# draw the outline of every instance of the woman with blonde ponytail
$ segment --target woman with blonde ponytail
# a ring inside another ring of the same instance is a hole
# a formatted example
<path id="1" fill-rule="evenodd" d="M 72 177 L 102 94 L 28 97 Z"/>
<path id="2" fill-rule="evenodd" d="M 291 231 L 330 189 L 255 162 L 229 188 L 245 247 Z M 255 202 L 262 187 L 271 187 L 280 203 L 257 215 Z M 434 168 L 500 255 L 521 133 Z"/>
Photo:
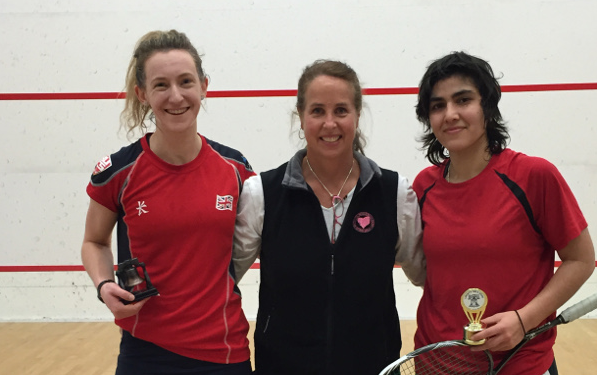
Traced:
<path id="1" fill-rule="evenodd" d="M 197 132 L 197 117 L 208 86 L 201 58 L 185 34 L 172 30 L 149 32 L 138 41 L 127 72 L 125 108 L 121 114 L 122 126 L 131 134 L 138 130 L 143 134 L 139 140 L 102 159 L 96 166 L 87 189 L 90 200 L 82 249 L 83 264 L 97 288 L 98 297 L 114 315 L 116 324 L 123 330 L 116 375 L 155 374 L 202 374 L 245 375 L 251 372 L 247 334 L 249 326 L 243 313 L 232 264 L 232 244 L 238 199 L 243 181 L 254 174 L 249 164 L 240 152 L 206 138 Z M 145 299 L 134 293 L 148 281 L 132 290 L 115 283 L 111 235 L 117 222 L 118 263 L 135 259 L 144 264 L 151 283 L 160 293 Z M 148 122 L 154 123 L 156 129 L 149 133 Z"/>

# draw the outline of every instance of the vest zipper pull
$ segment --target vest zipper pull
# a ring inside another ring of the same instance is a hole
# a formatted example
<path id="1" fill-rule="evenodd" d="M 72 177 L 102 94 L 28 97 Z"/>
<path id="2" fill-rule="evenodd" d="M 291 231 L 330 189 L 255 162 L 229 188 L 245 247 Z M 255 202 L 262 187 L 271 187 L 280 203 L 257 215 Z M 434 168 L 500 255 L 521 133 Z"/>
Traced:
<path id="1" fill-rule="evenodd" d="M 333 277 L 334 273 L 334 256 L 332 253 L 331 258 L 331 274 Z"/>

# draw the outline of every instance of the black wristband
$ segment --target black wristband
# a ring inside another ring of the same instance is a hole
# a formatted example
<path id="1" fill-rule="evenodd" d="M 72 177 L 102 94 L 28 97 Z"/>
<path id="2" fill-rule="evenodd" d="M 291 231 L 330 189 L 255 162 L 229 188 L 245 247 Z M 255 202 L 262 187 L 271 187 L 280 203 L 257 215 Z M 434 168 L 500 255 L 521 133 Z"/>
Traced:
<path id="1" fill-rule="evenodd" d="M 523 331 L 523 334 L 526 335 L 527 333 L 526 329 L 525 328 L 521 318 L 517 310 L 514 310 L 514 311 L 516 314 L 520 323 L 521 327 Z"/>
<path id="2" fill-rule="evenodd" d="M 100 291 L 104 284 L 109 283 L 115 283 L 115 281 L 110 279 L 107 279 L 100 282 L 97 287 L 97 295 L 99 300 L 103 303 L 105 303 L 102 298 L 101 295 Z"/>

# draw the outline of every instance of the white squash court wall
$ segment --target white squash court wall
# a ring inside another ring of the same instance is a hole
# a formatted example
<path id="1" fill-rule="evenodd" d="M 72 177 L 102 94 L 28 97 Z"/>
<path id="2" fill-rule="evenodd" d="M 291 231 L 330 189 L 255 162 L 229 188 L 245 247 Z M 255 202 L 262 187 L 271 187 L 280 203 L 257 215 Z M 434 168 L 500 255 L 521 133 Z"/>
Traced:
<path id="1" fill-rule="evenodd" d="M 149 30 L 175 28 L 186 33 L 204 55 L 205 68 L 210 77 L 210 90 L 294 89 L 303 67 L 319 57 L 346 60 L 359 74 L 365 88 L 415 87 L 429 62 L 453 50 L 464 50 L 489 60 L 496 72 L 503 73 L 502 85 L 597 82 L 596 1 L 479 0 L 304 0 L 300 1 L 258 0 L 170 1 L 0 0 L 0 93 L 51 93 L 116 92 L 122 90 L 125 72 L 135 41 Z M 118 131 L 118 117 L 124 101 L 114 100 L 0 100 L 0 266 L 80 265 L 80 248 L 88 199 L 84 189 L 97 160 L 129 142 Z M 575 193 L 597 240 L 597 147 L 597 90 L 505 93 L 500 108 L 511 129 L 511 148 L 548 159 L 558 166 Z M 258 173 L 285 162 L 297 149 L 296 137 L 289 137 L 290 118 L 294 97 L 208 98 L 199 119 L 199 129 L 204 135 L 243 151 Z M 96 298 L 94 286 L 84 272 L 0 272 L 0 321 L 65 321 L 110 320 L 111 314 Z M 411 179 L 428 164 L 415 140 L 422 130 L 414 115 L 415 95 L 366 96 L 368 108 L 361 123 L 369 140 L 367 154 L 382 166 L 397 170 Z M 407 282 L 400 269 L 396 269 L 396 291 L 401 318 L 413 320 L 421 291 Z M 259 270 L 251 270 L 241 284 L 248 318 L 256 318 Z M 574 302 L 596 290 L 595 274 L 574 298 Z"/>

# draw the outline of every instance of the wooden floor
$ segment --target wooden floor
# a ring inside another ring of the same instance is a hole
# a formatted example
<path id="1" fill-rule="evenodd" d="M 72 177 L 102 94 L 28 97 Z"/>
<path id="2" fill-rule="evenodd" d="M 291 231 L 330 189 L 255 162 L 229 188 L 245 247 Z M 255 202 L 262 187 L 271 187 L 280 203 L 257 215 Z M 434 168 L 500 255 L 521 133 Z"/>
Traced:
<path id="1" fill-rule="evenodd" d="M 120 332 L 113 323 L 0 323 L 0 374 L 31 375 L 114 375 Z M 560 327 L 555 348 L 560 375 L 593 375 L 597 373 L 597 319 L 582 319 L 565 326 Z M 402 325 L 404 346 L 402 352 L 406 353 L 412 350 L 412 338 L 416 327 L 414 321 L 404 321 Z M 248 336 L 252 338 L 252 330 Z M 254 324 L 250 324 L 253 331 Z"/>

